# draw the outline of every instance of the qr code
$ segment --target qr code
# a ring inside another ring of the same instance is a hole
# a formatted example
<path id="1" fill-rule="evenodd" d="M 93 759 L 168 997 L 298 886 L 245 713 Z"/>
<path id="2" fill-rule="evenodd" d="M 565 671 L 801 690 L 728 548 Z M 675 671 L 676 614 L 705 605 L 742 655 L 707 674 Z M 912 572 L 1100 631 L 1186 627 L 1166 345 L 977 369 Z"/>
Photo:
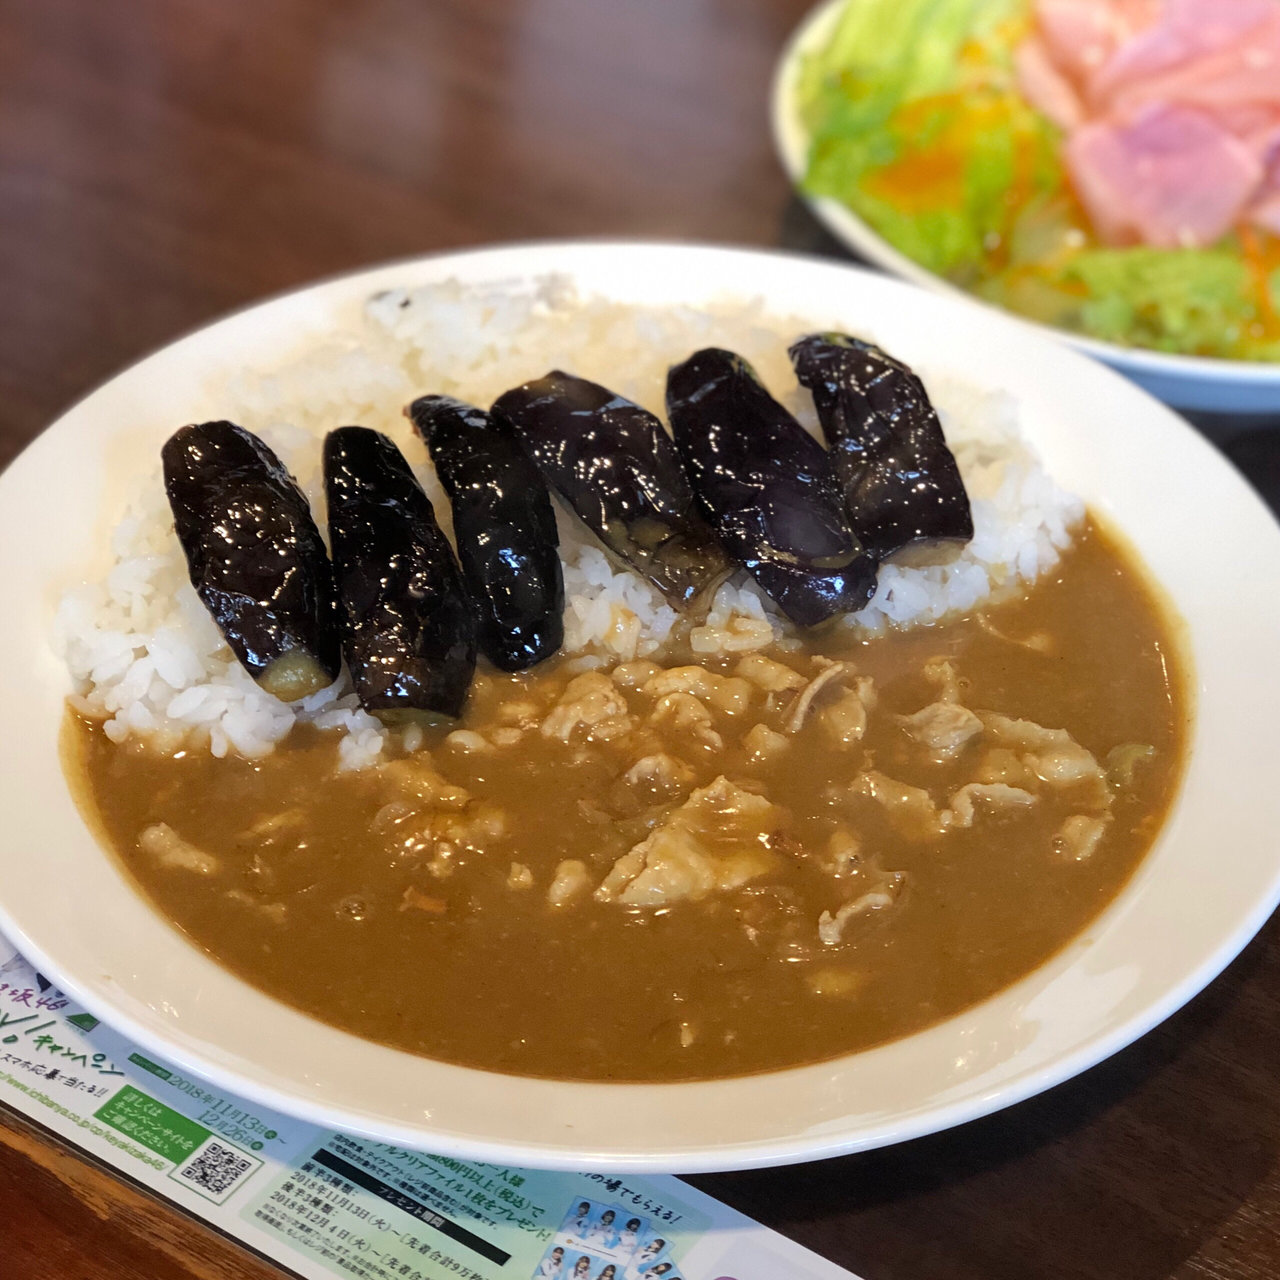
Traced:
<path id="1" fill-rule="evenodd" d="M 181 1176 L 215 1197 L 223 1195 L 233 1187 L 235 1183 L 255 1166 L 255 1162 L 236 1151 L 223 1146 L 216 1142 L 209 1142 L 207 1146 L 188 1164 L 180 1170 Z"/>

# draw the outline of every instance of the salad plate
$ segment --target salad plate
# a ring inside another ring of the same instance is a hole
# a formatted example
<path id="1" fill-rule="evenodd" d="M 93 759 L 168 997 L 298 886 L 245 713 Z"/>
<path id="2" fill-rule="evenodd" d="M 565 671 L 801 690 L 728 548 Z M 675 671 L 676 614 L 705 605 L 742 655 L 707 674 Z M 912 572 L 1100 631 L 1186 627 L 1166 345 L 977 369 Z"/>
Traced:
<path id="1" fill-rule="evenodd" d="M 829 193 L 830 179 L 815 183 L 811 165 L 816 59 L 825 59 L 827 67 L 856 54 L 848 46 L 850 27 L 841 28 L 851 7 L 869 8 L 883 0 L 832 0 L 815 8 L 794 32 L 777 65 L 772 90 L 772 129 L 776 150 L 798 193 L 825 227 L 855 255 L 892 274 L 937 293 L 967 298 L 975 304 L 1017 315 L 1015 310 L 978 295 L 920 261 L 939 249 L 926 243 L 918 229 L 900 232 L 884 201 L 875 202 L 878 226 L 854 209 L 852 201 Z M 1226 358 L 1151 349 L 1109 340 L 1021 314 L 1017 318 L 1124 373 L 1155 396 L 1177 408 L 1218 413 L 1269 414 L 1280 412 L 1280 361 Z M 911 39 L 910 14 L 888 32 L 877 54 L 882 67 L 896 38 L 903 46 L 900 57 L 913 65 L 899 80 L 892 91 L 910 97 L 910 75 L 943 74 L 928 62 L 947 53 L 946 39 L 936 31 L 929 33 L 933 54 Z M 1176 315 L 1184 299 L 1207 296 L 1214 282 L 1195 273 L 1201 257 L 1182 258 L 1178 275 L 1170 280 L 1163 306 Z M 1103 287 L 1098 301 L 1104 309 L 1125 304 L 1122 273 L 1113 273 L 1113 284 Z M 921 19 L 924 9 L 950 9 L 970 14 L 972 3 L 942 4 L 914 0 L 902 9 Z M 870 129 L 858 136 L 869 154 L 891 153 L 893 142 Z M 959 210 L 954 217 L 936 219 L 929 234 L 944 237 L 961 235 Z M 976 155 L 964 180 L 970 190 L 988 177 L 975 172 L 989 162 Z M 894 110 L 890 93 L 878 113 L 886 122 Z M 903 251 L 913 235 L 922 241 L 913 254 Z M 850 119 L 850 130 L 867 122 Z"/>

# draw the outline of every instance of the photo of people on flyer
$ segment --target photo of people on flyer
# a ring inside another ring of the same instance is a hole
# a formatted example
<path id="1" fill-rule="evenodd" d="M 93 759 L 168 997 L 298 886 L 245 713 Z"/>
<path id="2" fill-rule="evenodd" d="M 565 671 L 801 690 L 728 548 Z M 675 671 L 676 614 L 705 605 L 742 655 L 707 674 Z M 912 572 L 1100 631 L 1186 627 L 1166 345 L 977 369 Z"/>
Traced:
<path id="1" fill-rule="evenodd" d="M 669 1255 L 669 1240 L 649 1218 L 615 1204 L 606 1204 L 578 1198 L 569 1205 L 559 1229 L 533 1274 L 532 1280 L 684 1280 Z"/>

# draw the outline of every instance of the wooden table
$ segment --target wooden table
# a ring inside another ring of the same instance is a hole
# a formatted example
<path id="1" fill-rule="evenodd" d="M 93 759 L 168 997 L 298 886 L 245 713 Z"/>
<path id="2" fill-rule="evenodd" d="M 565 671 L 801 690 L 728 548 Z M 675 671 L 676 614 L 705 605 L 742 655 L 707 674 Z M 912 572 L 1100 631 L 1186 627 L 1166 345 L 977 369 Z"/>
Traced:
<path id="1" fill-rule="evenodd" d="M 808 0 L 0 0 L 0 464 L 78 395 L 154 346 L 258 296 L 369 262 L 456 246 L 551 236 L 675 237 L 838 252 L 790 197 L 769 145 L 765 106 L 772 60 Z M 808 1167 L 693 1179 L 702 1188 L 873 1280 L 1257 1278 L 1280 1276 L 1280 929 L 1273 922 L 1226 974 L 1186 1010 L 1117 1058 L 1045 1096 L 963 1129 L 882 1152 Z M 281 1272 L 92 1164 L 15 1116 L 0 1112 L 0 1277 L 65 1280 L 269 1277 Z M 1205 425 L 1273 497 L 1280 491 L 1280 450 L 1265 427 L 1222 420 Z"/>

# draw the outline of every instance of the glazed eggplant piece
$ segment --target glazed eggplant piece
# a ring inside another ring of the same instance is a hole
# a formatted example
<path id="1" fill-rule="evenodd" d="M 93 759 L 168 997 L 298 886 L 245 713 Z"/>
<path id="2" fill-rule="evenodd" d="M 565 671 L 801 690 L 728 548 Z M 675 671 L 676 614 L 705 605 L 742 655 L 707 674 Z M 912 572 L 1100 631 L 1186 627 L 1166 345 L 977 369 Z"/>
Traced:
<path id="1" fill-rule="evenodd" d="M 510 423 L 531 454 L 542 475 L 608 550 L 644 577 L 675 605 L 686 605 L 725 577 L 730 564 L 701 514 L 673 442 L 655 415 L 598 384 L 557 370 L 505 393 L 493 406 L 494 416 Z"/>
<path id="2" fill-rule="evenodd" d="M 342 647 L 361 705 L 387 724 L 434 722 L 460 715 L 472 679 L 476 650 L 476 625 L 472 607 L 450 545 L 437 524 L 432 506 L 400 452 L 388 438 L 368 428 L 349 426 L 330 432 L 324 444 L 324 469 L 329 511 L 329 527 L 342 625 Z"/>
<path id="3" fill-rule="evenodd" d="M 406 411 L 426 444 L 452 505 L 454 534 L 463 573 L 477 612 L 479 648 L 494 665 L 505 671 L 522 671 L 559 651 L 563 640 L 564 591 L 556 522 L 546 484 L 507 422 L 450 397 L 435 395 L 417 398 Z"/>
<path id="4" fill-rule="evenodd" d="M 814 334 L 796 341 L 789 352 L 800 382 L 811 391 L 854 528 L 866 544 L 882 559 L 905 551 L 920 562 L 951 545 L 967 543 L 974 534 L 968 494 L 924 385 L 910 368 L 873 345 L 843 334 Z"/>
<path id="5" fill-rule="evenodd" d="M 826 451 L 768 392 L 748 362 L 730 351 L 708 347 L 669 370 L 667 386 L 668 415 L 694 489 L 725 549 L 748 570 L 788 617 L 800 625 L 814 625 L 836 614 L 860 609 L 875 591 L 877 563 L 851 529 Z"/>
<path id="6" fill-rule="evenodd" d="M 237 658 L 264 690 L 288 702 L 327 687 L 339 674 L 341 659 L 333 578 L 328 556 L 304 495 L 275 454 L 257 436 L 226 420 L 181 427 L 163 446 L 162 463 L 166 490 L 192 584 Z"/>

